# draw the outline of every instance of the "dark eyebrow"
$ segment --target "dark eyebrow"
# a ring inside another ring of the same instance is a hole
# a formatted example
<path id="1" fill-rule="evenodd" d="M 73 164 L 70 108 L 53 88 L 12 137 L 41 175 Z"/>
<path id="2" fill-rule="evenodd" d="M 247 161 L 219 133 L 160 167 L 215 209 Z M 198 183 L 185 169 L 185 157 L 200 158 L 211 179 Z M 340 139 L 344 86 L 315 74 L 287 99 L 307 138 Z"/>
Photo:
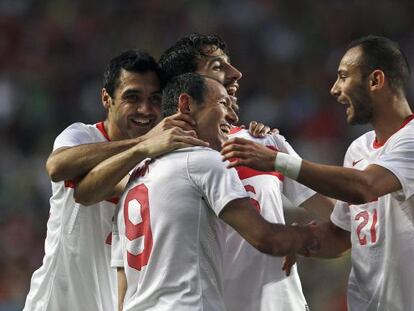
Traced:
<path id="1" fill-rule="evenodd" d="M 215 62 L 214 61 L 230 63 L 230 58 L 227 56 L 226 58 L 224 55 L 218 56 L 211 56 L 205 55 L 207 56 L 204 56 L 207 60 L 209 63 Z"/>
<path id="2" fill-rule="evenodd" d="M 133 89 L 128 89 L 123 92 L 122 95 L 123 96 L 133 95 L 137 95 L 142 94 L 142 91 L 141 90 L 132 88 Z"/>

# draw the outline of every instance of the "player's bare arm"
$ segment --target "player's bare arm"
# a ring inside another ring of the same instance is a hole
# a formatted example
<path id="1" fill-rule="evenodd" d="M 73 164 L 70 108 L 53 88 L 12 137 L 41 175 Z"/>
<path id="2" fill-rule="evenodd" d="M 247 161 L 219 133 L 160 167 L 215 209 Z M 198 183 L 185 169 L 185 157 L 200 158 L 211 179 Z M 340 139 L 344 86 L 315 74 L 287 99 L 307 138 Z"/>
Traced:
<path id="1" fill-rule="evenodd" d="M 194 146 L 208 146 L 208 143 L 198 139 L 194 130 L 185 130 L 180 127 L 172 127 L 162 131 L 158 131 L 153 135 L 146 135 L 145 139 L 138 144 L 126 150 L 103 161 L 96 166 L 84 177 L 77 183 L 74 194 L 75 200 L 84 205 L 90 205 L 110 197 L 116 196 L 120 195 L 125 187 L 127 181 L 125 177 L 137 164 L 147 158 L 154 158 L 164 153 L 177 149 Z"/>
<path id="2" fill-rule="evenodd" d="M 55 150 L 49 157 L 46 164 L 46 169 L 52 181 L 57 182 L 64 180 L 74 179 L 82 176 L 99 163 L 108 158 L 132 147 L 144 140 L 159 134 L 173 127 L 179 127 L 185 130 L 193 130 L 194 122 L 188 115 L 178 114 L 164 119 L 155 127 L 149 132 L 143 136 L 135 138 L 118 141 L 80 145 L 72 147 L 65 147 Z"/>
<path id="3" fill-rule="evenodd" d="M 320 220 L 327 221 L 330 219 L 330 216 L 334 207 L 335 200 L 326 197 L 318 193 L 317 193 L 301 204 L 305 209 L 305 210 L 309 212 Z"/>
<path id="4" fill-rule="evenodd" d="M 234 200 L 228 203 L 224 208 L 220 214 L 220 218 L 239 232 L 241 236 L 253 246 L 260 251 L 275 256 L 281 256 L 303 252 L 315 251 L 318 247 L 316 238 L 313 234 L 311 227 L 299 226 L 290 226 L 278 224 L 274 224 L 267 221 L 259 214 L 251 204 L 248 198 Z"/>
<path id="5" fill-rule="evenodd" d="M 349 203 L 360 204 L 372 201 L 384 195 L 401 189 L 401 184 L 395 175 L 388 170 L 378 165 L 370 165 L 364 170 L 317 164 L 306 160 L 302 160 L 299 167 L 292 169 L 297 171 L 297 176 L 289 176 L 289 172 L 282 172 L 287 176 L 295 179 L 299 182 L 320 193 Z M 233 138 L 223 144 L 222 154 L 224 160 L 237 159 L 229 164 L 229 167 L 246 166 L 262 171 L 277 170 L 282 168 L 275 166 L 275 162 L 278 152 L 267 148 L 263 146 L 241 138 Z M 285 155 L 284 165 L 294 158 L 289 155 Z M 287 169 L 291 170 L 288 163 Z M 318 176 L 317 180 L 314 176 Z"/>
<path id="6" fill-rule="evenodd" d="M 63 147 L 52 152 L 47 161 L 46 165 L 46 169 L 52 181 L 56 182 L 73 179 L 83 175 L 99 163 L 104 160 L 135 145 L 140 142 L 143 138 L 137 138 L 122 141 L 108 142 L 88 144 L 84 144 L 72 147 Z"/>
<path id="7" fill-rule="evenodd" d="M 124 269 L 125 268 L 118 267 L 117 269 L 117 273 L 118 293 L 118 311 L 122 311 L 123 309 L 123 304 L 127 288 L 127 284 L 126 275 Z"/>
<path id="8" fill-rule="evenodd" d="M 323 258 L 334 258 L 342 256 L 343 254 L 351 248 L 350 236 L 350 232 L 344 230 L 334 225 L 331 221 L 328 221 L 318 224 L 315 222 L 311 222 L 308 226 L 312 227 L 314 233 L 317 237 L 319 249 L 315 252 L 311 254 L 307 252 L 305 253 L 301 253 L 301 255 Z M 296 263 L 297 257 L 296 255 L 289 255 L 284 258 L 282 268 L 285 272 L 286 276 L 289 276 L 291 271 L 292 266 Z"/>

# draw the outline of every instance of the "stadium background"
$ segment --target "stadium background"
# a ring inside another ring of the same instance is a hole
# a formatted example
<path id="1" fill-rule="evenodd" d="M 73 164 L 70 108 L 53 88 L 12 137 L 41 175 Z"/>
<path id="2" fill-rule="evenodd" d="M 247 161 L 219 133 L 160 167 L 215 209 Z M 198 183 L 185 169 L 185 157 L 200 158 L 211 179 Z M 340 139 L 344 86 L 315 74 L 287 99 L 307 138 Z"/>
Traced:
<path id="1" fill-rule="evenodd" d="M 238 95 L 242 121 L 257 120 L 280 129 L 299 153 L 308 159 L 324 163 L 340 165 L 348 143 L 368 129 L 364 127 L 348 127 L 345 122 L 345 109 L 330 96 L 329 90 L 335 79 L 337 65 L 347 43 L 354 38 L 371 33 L 388 36 L 400 43 L 412 64 L 414 64 L 414 20 L 412 16 L 414 2 L 408 1 L 309 0 L 305 1 L 239 0 L 215 1 L 192 0 L 170 1 L 153 0 L 149 1 L 69 0 L 44 1 L 28 0 L 0 0 L 0 134 L 1 138 L 0 167 L 0 311 L 21 310 L 28 287 L 31 274 L 41 263 L 49 205 L 50 185 L 44 166 L 56 135 L 74 121 L 95 122 L 103 119 L 104 115 L 100 100 L 102 73 L 110 58 L 128 48 L 145 48 L 157 57 L 181 35 L 194 32 L 219 34 L 229 45 L 232 62 L 244 73 Z M 345 289 L 349 267 L 349 256 L 335 260 L 300 260 L 299 267 L 305 295 L 312 310 L 345 310 Z M 305 216 L 301 213 L 288 210 L 288 218 Z M 411 87 L 408 95 L 412 103 L 414 93 Z"/>

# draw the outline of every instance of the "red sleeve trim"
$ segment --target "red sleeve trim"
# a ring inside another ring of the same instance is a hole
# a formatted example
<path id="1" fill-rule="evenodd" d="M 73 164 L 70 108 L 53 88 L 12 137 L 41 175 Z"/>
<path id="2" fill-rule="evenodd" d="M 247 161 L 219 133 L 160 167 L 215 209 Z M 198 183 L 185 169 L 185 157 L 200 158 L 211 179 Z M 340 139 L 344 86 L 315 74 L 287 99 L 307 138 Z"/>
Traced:
<path id="1" fill-rule="evenodd" d="M 114 198 L 110 198 L 106 200 L 105 201 L 115 204 L 117 204 L 119 201 L 119 197 L 112 197 Z"/>
<path id="2" fill-rule="evenodd" d="M 242 128 L 240 127 L 233 127 L 230 129 L 230 133 L 229 134 L 231 135 L 236 133 L 242 130 Z"/>
<path id="3" fill-rule="evenodd" d="M 96 126 L 96 127 L 108 141 L 111 141 L 107 132 L 105 129 L 104 125 L 104 121 L 102 121 L 94 125 Z"/>
<path id="4" fill-rule="evenodd" d="M 75 188 L 76 186 L 76 185 L 75 181 L 71 180 L 65 180 L 64 182 L 64 186 L 67 188 Z"/>
<path id="5" fill-rule="evenodd" d="M 237 172 L 239 177 L 241 180 L 256 176 L 263 175 L 270 175 L 275 177 L 282 181 L 284 180 L 284 175 L 277 171 L 269 172 L 258 171 L 247 167 L 241 166 L 240 167 L 236 167 Z"/>

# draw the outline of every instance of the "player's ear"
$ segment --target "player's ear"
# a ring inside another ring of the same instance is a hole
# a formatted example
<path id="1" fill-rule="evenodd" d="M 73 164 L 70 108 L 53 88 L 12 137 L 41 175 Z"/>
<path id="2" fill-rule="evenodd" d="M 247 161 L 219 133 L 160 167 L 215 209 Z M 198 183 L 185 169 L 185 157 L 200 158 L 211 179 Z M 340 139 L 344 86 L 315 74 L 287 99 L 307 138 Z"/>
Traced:
<path id="1" fill-rule="evenodd" d="M 188 94 L 187 93 L 183 93 L 179 95 L 178 102 L 178 108 L 179 112 L 183 113 L 188 114 L 191 112 L 190 106 L 192 101 L 192 97 Z"/>
<path id="2" fill-rule="evenodd" d="M 381 70 L 374 70 L 370 75 L 370 87 L 372 91 L 378 90 L 383 88 L 385 81 L 385 75 L 383 71 Z"/>
<path id="3" fill-rule="evenodd" d="M 112 101 L 112 99 L 111 97 L 105 88 L 103 88 L 101 92 L 101 100 L 103 105 L 106 110 L 108 110 L 111 105 Z"/>

